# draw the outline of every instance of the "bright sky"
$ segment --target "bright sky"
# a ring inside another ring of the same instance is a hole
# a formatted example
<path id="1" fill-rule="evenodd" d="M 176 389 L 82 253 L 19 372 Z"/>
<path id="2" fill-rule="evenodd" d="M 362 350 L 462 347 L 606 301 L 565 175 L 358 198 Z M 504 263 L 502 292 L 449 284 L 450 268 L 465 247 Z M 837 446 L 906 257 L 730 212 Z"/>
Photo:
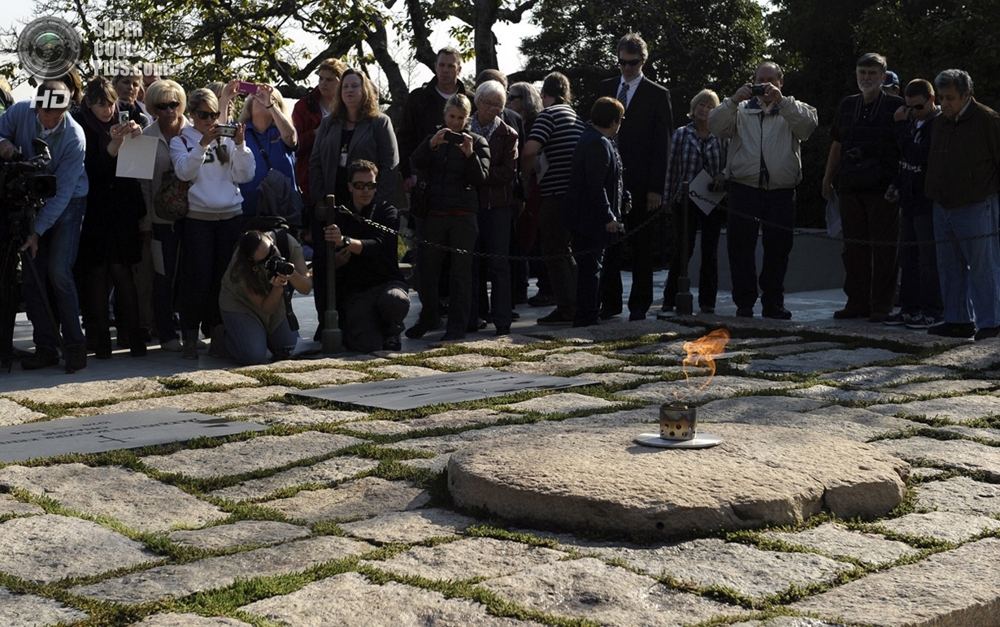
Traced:
<path id="1" fill-rule="evenodd" d="M 498 54 L 500 70 L 509 73 L 522 69 L 524 64 L 524 59 L 518 52 L 517 48 L 522 38 L 538 31 L 538 29 L 532 26 L 523 24 L 515 25 L 502 24 L 495 27 L 494 31 L 498 41 Z M 4 0 L 3 5 L 4 10 L 0 20 L 0 26 L 6 27 L 15 26 L 19 31 L 31 18 L 35 4 L 35 0 Z M 436 49 L 449 44 L 449 24 L 446 23 L 436 29 L 432 36 L 432 44 Z M 432 75 L 431 71 L 421 64 L 411 78 L 411 88 L 430 79 Z M 31 89 L 25 84 L 14 90 L 15 100 L 31 97 Z M 474 73 L 474 61 L 469 61 L 463 72 L 467 75 Z M 304 41 L 313 50 L 317 51 L 322 48 L 317 41 L 311 45 Z"/>

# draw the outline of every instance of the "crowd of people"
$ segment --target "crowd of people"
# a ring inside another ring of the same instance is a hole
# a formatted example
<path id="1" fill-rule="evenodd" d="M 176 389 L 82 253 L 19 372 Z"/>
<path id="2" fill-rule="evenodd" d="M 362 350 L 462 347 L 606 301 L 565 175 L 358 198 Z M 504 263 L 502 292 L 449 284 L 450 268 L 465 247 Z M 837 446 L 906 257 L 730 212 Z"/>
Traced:
<path id="1" fill-rule="evenodd" d="M 34 156 L 45 140 L 58 186 L 23 234 L 23 251 L 33 257 L 41 281 L 22 283 L 36 350 L 21 360 L 26 370 L 58 365 L 60 346 L 68 369 L 112 356 L 112 314 L 119 346 L 140 358 L 154 336 L 162 348 L 196 360 L 203 349 L 248 365 L 289 356 L 300 337 L 290 293 L 313 294 L 320 322 L 314 340 L 335 323 L 349 351 L 400 350 L 402 334 L 415 339 L 444 327 L 440 341 L 459 340 L 492 324 L 497 335 L 509 334 L 517 303 L 554 307 L 538 324 L 588 326 L 621 315 L 642 321 L 653 305 L 653 252 L 658 231 L 649 224 L 661 206 L 673 215 L 676 239 L 660 310 L 678 312 L 678 281 L 701 232 L 700 312 L 715 313 L 718 288 L 718 243 L 724 225 L 736 316 L 752 317 L 758 299 L 764 318 L 791 319 L 783 299 L 802 168 L 801 147 L 820 123 L 815 108 L 784 92 L 784 72 L 774 61 L 761 62 L 752 80 L 724 99 L 704 88 L 691 99 L 687 124 L 673 130 L 670 91 L 642 74 L 649 50 L 640 36 L 628 33 L 615 47 L 621 76 L 604 80 L 587 118 L 576 110 L 569 78 L 554 71 L 538 89 L 487 69 L 471 84 L 463 83 L 461 54 L 449 46 L 438 51 L 433 79 L 409 95 L 398 130 L 380 108 L 377 90 L 365 73 L 332 58 L 318 65 L 318 86 L 290 108 L 273 86 L 233 81 L 187 90 L 175 81 L 132 71 L 83 83 L 76 74 L 40 83 L 35 99 L 6 105 L 0 120 L 0 157 Z M 997 193 L 1000 182 L 1000 116 L 974 100 L 972 78 L 958 69 L 902 85 L 880 54 L 868 53 L 856 62 L 858 93 L 844 98 L 832 125 L 832 143 L 822 187 L 824 197 L 837 202 L 843 226 L 846 305 L 833 316 L 920 328 L 939 335 L 980 339 L 1000 335 L 1000 248 Z M 124 143 L 141 134 L 156 141 L 155 162 L 149 178 L 118 177 L 118 155 Z M 398 264 L 401 201 L 421 245 L 408 253 L 415 266 L 409 286 Z M 698 181 L 718 197 L 707 207 L 690 202 L 684 191 Z M 633 286 L 626 300 L 621 277 L 623 234 L 627 235 Z M 405 329 L 411 286 L 421 295 L 418 322 Z M 535 275 L 539 292 L 528 299 L 528 277 Z M 336 294 L 326 293 L 329 273 L 336 273 Z M 758 273 L 755 261 L 760 236 L 764 260 Z M 544 264 L 524 262 L 527 253 L 541 254 Z"/>

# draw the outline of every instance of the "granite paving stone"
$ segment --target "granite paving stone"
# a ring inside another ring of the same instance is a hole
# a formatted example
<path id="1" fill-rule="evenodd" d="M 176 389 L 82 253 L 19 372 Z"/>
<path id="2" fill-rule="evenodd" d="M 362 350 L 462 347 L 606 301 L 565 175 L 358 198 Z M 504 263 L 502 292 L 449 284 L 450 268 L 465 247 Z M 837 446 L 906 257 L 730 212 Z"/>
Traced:
<path id="1" fill-rule="evenodd" d="M 397 574 L 422 577 L 433 580 L 449 580 L 453 581 L 481 577 L 493 578 L 510 574 L 535 566 L 558 561 L 566 557 L 565 553 L 551 549 L 489 538 L 469 538 L 430 547 L 416 546 L 388 560 L 363 562 L 379 569 Z"/>
<path id="2" fill-rule="evenodd" d="M 366 373 L 350 370 L 335 368 L 326 368 L 316 370 L 297 372 L 282 372 L 274 373 L 282 378 L 303 385 L 324 385 L 346 383 L 362 381 L 368 379 L 370 375 Z"/>
<path id="3" fill-rule="evenodd" d="M 731 623 L 730 627 L 847 627 L 840 623 L 835 623 L 806 617 L 781 616 L 763 621 L 755 620 L 735 623 Z"/>
<path id="4" fill-rule="evenodd" d="M 958 424 L 985 417 L 1000 415 L 1000 402 L 995 396 L 987 395 L 970 395 L 945 398 L 879 405 L 871 405 L 868 410 L 885 415 L 896 415 L 901 413 L 910 416 L 924 417 L 928 419 L 944 419 Z"/>
<path id="5" fill-rule="evenodd" d="M 172 532 L 168 536 L 171 541 L 181 545 L 194 547 L 209 551 L 229 549 L 248 544 L 258 544 L 263 545 L 276 544 L 309 536 L 311 532 L 308 528 L 276 521 L 266 521 L 244 520 L 230 524 L 218 525 L 197 530 Z"/>
<path id="6" fill-rule="evenodd" d="M 919 562 L 879 572 L 793 604 L 791 608 L 804 612 L 814 612 L 823 618 L 883 627 L 900 627 L 916 625 L 965 627 L 995 625 L 1000 614 L 1000 569 L 995 567 L 1000 560 L 1000 539 L 986 538 L 949 551 L 934 554 Z"/>
<path id="7" fill-rule="evenodd" d="M 842 346 L 840 342 L 806 342 L 798 344 L 785 344 L 756 347 L 752 349 L 752 353 L 772 357 L 777 357 L 819 351 L 824 351 Z"/>
<path id="8" fill-rule="evenodd" d="M 981 371 L 1000 363 L 1000 342 L 993 340 L 960 345 L 923 360 L 927 364 L 942 366 L 974 371 Z"/>
<path id="9" fill-rule="evenodd" d="M 166 391 L 166 386 L 154 380 L 143 377 L 129 377 L 131 378 L 104 380 L 76 383 L 68 383 L 42 388 L 4 392 L 2 395 L 15 400 L 23 400 L 47 405 L 68 404 L 86 405 L 101 401 L 149 396 Z"/>
<path id="10" fill-rule="evenodd" d="M 281 373 L 313 370 L 325 368 L 336 368 L 351 367 L 359 365 L 368 365 L 388 363 L 387 359 L 365 354 L 355 354 L 342 357 L 327 357 L 305 361 L 287 360 L 265 364 L 248 366 L 234 369 L 235 372 L 242 373 L 258 371 L 271 371 L 281 374 Z"/>
<path id="11" fill-rule="evenodd" d="M 436 473 L 444 471 L 447 467 L 448 462 L 450 458 L 450 454 L 436 455 L 431 458 L 415 458 L 404 460 L 400 460 L 400 464 L 413 468 L 429 470 Z"/>
<path id="12" fill-rule="evenodd" d="M 16 518 L 0 523 L 0 572 L 33 582 L 50 583 L 73 577 L 89 577 L 120 568 L 125 568 L 161 559 L 139 543 L 96 523 L 73 517 L 47 514 L 47 515 Z"/>
<path id="13" fill-rule="evenodd" d="M 365 477 L 328 489 L 302 491 L 292 497 L 264 502 L 265 506 L 281 512 L 290 518 L 311 523 L 327 520 L 347 520 L 374 516 L 383 512 L 415 509 L 424 506 L 429 500 L 429 493 L 405 481 L 389 481 L 375 477 Z"/>
<path id="14" fill-rule="evenodd" d="M 443 371 L 419 366 L 403 365 L 389 365 L 372 368 L 372 372 L 377 372 L 385 374 L 394 375 L 399 378 L 412 378 L 443 374 Z"/>
<path id="15" fill-rule="evenodd" d="M 994 381 L 970 379 L 963 380 L 944 379 L 903 384 L 884 391 L 894 392 L 911 396 L 921 396 L 925 397 L 960 394 L 996 388 L 998 384 Z"/>
<path id="16" fill-rule="evenodd" d="M 125 401 L 111 405 L 79 408 L 70 410 L 70 414 L 77 417 L 111 414 L 157 408 L 172 408 L 195 411 L 207 411 L 232 405 L 239 405 L 257 403 L 275 396 L 282 396 L 296 389 L 284 386 L 262 386 L 264 387 L 238 388 L 217 392 L 199 392 Z"/>
<path id="17" fill-rule="evenodd" d="M 974 438 L 979 439 L 991 444 L 1000 444 L 1000 429 L 982 428 L 973 428 L 954 425 L 938 428 L 933 430 L 938 432 L 953 433 L 958 434 L 967 438 Z"/>
<path id="18" fill-rule="evenodd" d="M 358 434 L 363 437 L 374 436 L 392 436 L 410 433 L 413 429 L 405 425 L 389 420 L 366 420 L 364 421 L 356 421 L 345 425 L 341 425 L 341 429 L 349 432 L 353 434 Z"/>
<path id="19" fill-rule="evenodd" d="M 575 411 L 590 409 L 602 409 L 622 405 L 617 403 L 597 397 L 570 392 L 547 395 L 507 405 L 509 409 L 520 411 L 533 411 L 547 414 L 560 413 L 567 413 Z"/>
<path id="20" fill-rule="evenodd" d="M 309 484 L 333 485 L 373 469 L 379 465 L 377 460 L 352 456 L 339 456 L 312 465 L 296 467 L 264 478 L 246 480 L 238 484 L 211 492 L 212 496 L 229 499 L 237 502 L 262 499 L 282 489 Z"/>
<path id="21" fill-rule="evenodd" d="M 542 339 L 512 332 L 509 336 L 496 336 L 480 339 L 476 339 L 471 337 L 461 343 L 464 348 L 472 350 L 502 350 L 530 345 L 540 343 L 544 341 Z M 433 351 L 427 351 L 423 354 L 429 354 Z"/>
<path id="22" fill-rule="evenodd" d="M 309 431 L 289 436 L 264 436 L 207 449 L 186 449 L 167 455 L 145 456 L 142 460 L 147 466 L 166 473 L 178 473 L 193 478 L 205 478 L 237 475 L 263 469 L 276 468 L 310 458 L 326 455 L 347 447 L 364 442 L 359 439 L 347 436 Z"/>
<path id="23" fill-rule="evenodd" d="M 12 627 L 46 627 L 59 623 L 70 623 L 87 619 L 89 614 L 64 605 L 58 601 L 30 594 L 16 594 L 0 586 L 0 624 Z"/>
<path id="24" fill-rule="evenodd" d="M 902 542 L 887 539 L 881 535 L 850 530 L 837 523 L 825 523 L 814 528 L 793 533 L 787 532 L 766 532 L 762 535 L 767 538 L 815 550 L 835 558 L 854 558 L 867 565 L 875 566 L 888 564 L 900 558 L 917 554 L 918 550 Z"/>
<path id="25" fill-rule="evenodd" d="M 854 402 L 873 403 L 904 402 L 911 399 L 907 394 L 895 391 L 855 390 L 820 384 L 789 391 L 790 395 L 834 402 Z"/>
<path id="26" fill-rule="evenodd" d="M 596 369 L 624 365 L 625 362 L 602 355 L 581 351 L 564 353 L 554 353 L 547 356 L 542 361 L 532 362 L 526 362 L 520 361 L 507 364 L 501 370 L 531 374 L 539 374 L 550 375 L 587 369 Z"/>
<path id="27" fill-rule="evenodd" d="M 902 354 L 884 349 L 872 348 L 859 348 L 855 349 L 834 349 L 784 356 L 769 360 L 757 359 L 751 361 L 748 368 L 749 373 L 805 373 L 837 370 L 854 366 L 865 366 L 902 356 Z"/>
<path id="28" fill-rule="evenodd" d="M 31 421 L 46 418 L 45 414 L 31 410 L 7 398 L 0 398 L 0 426 L 6 426 L 19 425 Z"/>
<path id="29" fill-rule="evenodd" d="M 768 346 L 801 342 L 803 337 L 795 335 L 787 335 L 783 337 L 759 337 L 731 338 L 727 345 L 730 348 L 740 348 L 749 347 Z"/>
<path id="30" fill-rule="evenodd" d="M 879 522 L 878 526 L 897 533 L 917 537 L 927 537 L 959 544 L 963 543 L 984 532 L 993 531 L 1000 529 L 1000 520 L 986 516 L 970 516 L 963 513 L 943 512 L 915 513 L 906 515 L 899 518 Z"/>
<path id="31" fill-rule="evenodd" d="M 637 381 L 649 381 L 652 377 L 639 374 L 624 372 L 613 372 L 611 373 L 581 373 L 573 376 L 578 378 L 608 385 L 625 385 L 633 383 Z"/>
<path id="32" fill-rule="evenodd" d="M 668 322 L 657 320 L 651 311 L 645 320 L 638 321 L 618 320 L 603 322 L 599 325 L 579 328 L 552 328 L 541 330 L 536 334 L 558 339 L 577 340 L 589 340 L 597 342 L 612 341 L 641 337 L 647 335 L 687 337 L 704 335 L 707 331 L 704 327 L 690 327 Z"/>
<path id="33" fill-rule="evenodd" d="M 518 418 L 518 414 L 504 413 L 486 408 L 478 409 L 462 409 L 450 410 L 420 418 L 404 420 L 397 423 L 409 427 L 414 431 L 420 431 L 441 428 L 453 428 L 494 423 L 504 419 Z"/>
<path id="34" fill-rule="evenodd" d="M 770 414 L 776 412 L 805 412 L 822 407 L 827 404 L 819 400 L 782 396 L 742 396 L 738 397 L 711 401 L 698 407 L 698 422 L 704 421 L 721 422 L 751 422 L 755 419 L 765 419 Z"/>
<path id="35" fill-rule="evenodd" d="M 922 423 L 892 416 L 880 414 L 864 409 L 845 407 L 838 405 L 833 405 L 809 411 L 806 415 L 810 421 L 809 428 L 860 441 L 869 441 L 877 437 L 925 427 Z M 817 418 L 819 422 L 811 422 Z"/>
<path id="36" fill-rule="evenodd" d="M 812 553 L 763 551 L 750 546 L 708 538 L 654 548 L 593 548 L 593 552 L 606 559 L 617 559 L 653 577 L 667 575 L 699 587 L 718 586 L 731 589 L 747 597 L 758 599 L 785 591 L 791 586 L 803 587 L 812 584 L 823 584 L 831 581 L 839 574 L 851 569 L 851 565 Z"/>
<path id="37" fill-rule="evenodd" d="M 674 403 L 680 398 L 682 402 L 696 405 L 709 401 L 757 391 L 785 389 L 799 385 L 795 383 L 726 375 L 717 375 L 706 385 L 705 377 L 692 376 L 690 380 L 679 380 L 644 384 L 632 390 L 618 392 L 617 395 L 654 403 Z"/>
<path id="38" fill-rule="evenodd" d="M 24 516 L 44 514 L 44 509 L 37 505 L 20 501 L 8 494 L 0 494 L 0 517 L 9 516 Z"/>
<path id="39" fill-rule="evenodd" d="M 915 487 L 916 506 L 920 508 L 973 515 L 994 516 L 1000 515 L 1000 485 L 976 481 L 968 477 L 954 477 L 941 481 L 929 481 Z"/>
<path id="40" fill-rule="evenodd" d="M 258 379 L 234 372 L 220 369 L 212 369 L 208 370 L 194 370 L 188 371 L 174 375 L 166 379 L 168 381 L 183 381 L 195 385 L 210 385 L 223 387 L 246 386 L 255 386 L 260 384 Z"/>
<path id="41" fill-rule="evenodd" d="M 911 467 L 910 474 L 910 478 L 923 480 L 924 479 L 938 477 L 946 472 L 946 471 L 940 469 L 925 467 Z"/>
<path id="42" fill-rule="evenodd" d="M 680 366 L 650 366 L 624 366 L 621 370 L 625 372 L 631 372 L 650 375 L 657 375 L 657 376 L 669 373 L 683 373 L 683 368 Z"/>
<path id="43" fill-rule="evenodd" d="M 510 601 L 527 608 L 559 616 L 588 619 L 610 627 L 660 626 L 665 627 L 688 625 L 713 618 L 741 614 L 742 608 L 724 604 L 691 594 L 674 591 L 650 578 L 619 567 L 610 566 L 592 557 L 537 566 L 511 575 L 482 582 L 479 586 L 489 590 Z"/>
<path id="44" fill-rule="evenodd" d="M 365 412 L 356 411 L 312 409 L 308 406 L 272 401 L 233 408 L 219 413 L 220 417 L 244 420 L 261 424 L 278 424 L 292 426 L 312 426 L 322 424 L 336 424 L 365 419 L 369 414 Z"/>
<path id="45" fill-rule="evenodd" d="M 0 469 L 0 486 L 20 488 L 37 495 L 43 495 L 60 503 L 63 507 L 93 516 L 107 516 L 139 531 L 162 531 L 178 526 L 199 527 L 209 522 L 226 518 L 227 514 L 213 505 L 197 498 L 176 487 L 154 480 L 144 474 L 120 467 L 91 467 L 76 463 L 51 466 L 28 467 L 12 465 Z"/>
<path id="46" fill-rule="evenodd" d="M 170 613 L 149 616 L 138 623 L 134 623 L 134 627 L 252 627 L 249 623 L 226 617 L 204 617 L 194 614 L 185 614 Z"/>
<path id="47" fill-rule="evenodd" d="M 488 366 L 498 366 L 506 363 L 511 360 L 504 357 L 483 355 L 475 353 L 468 353 L 466 354 L 432 357 L 425 360 L 430 363 L 441 366 L 471 370 Z"/>
<path id="48" fill-rule="evenodd" d="M 352 536 L 379 543 L 418 543 L 433 538 L 445 538 L 457 535 L 463 532 L 470 526 L 479 522 L 475 519 L 443 509 L 429 508 L 413 511 L 385 513 L 366 520 L 341 524 L 341 528 Z"/>
<path id="49" fill-rule="evenodd" d="M 990 481 L 1000 482 L 1000 447 L 987 446 L 968 440 L 940 440 L 920 436 L 911 438 L 882 440 L 871 444 L 879 450 L 914 463 L 921 462 L 930 462 L 941 467 L 983 472 Z"/>
<path id="50" fill-rule="evenodd" d="M 494 616 L 487 613 L 485 606 L 468 599 L 446 597 L 441 593 L 392 582 L 374 586 L 362 575 L 353 572 L 338 575 L 312 583 L 290 594 L 261 600 L 239 609 L 286 627 L 414 627 L 418 626 L 455 627 L 541 627 L 538 623 Z"/>
<path id="51" fill-rule="evenodd" d="M 527 433 L 554 431 L 559 429 L 557 424 L 546 422 L 533 425 L 518 424 L 514 425 L 504 425 L 482 429 L 475 429 L 447 435 L 411 439 L 393 443 L 380 445 L 385 448 L 432 452 L 438 454 L 454 452 L 474 442 L 489 440 Z"/>
<path id="52" fill-rule="evenodd" d="M 92 584 L 69 588 L 70 593 L 100 600 L 130 605 L 168 598 L 180 598 L 197 592 L 225 587 L 238 580 L 300 572 L 322 563 L 365 553 L 374 548 L 369 544 L 341 537 L 321 536 L 283 544 L 279 546 L 252 550 L 231 555 L 208 558 L 184 564 L 160 566 Z"/>
<path id="53" fill-rule="evenodd" d="M 862 388 L 878 388 L 896 386 L 912 382 L 919 379 L 940 379 L 957 376 L 957 371 L 948 368 L 926 365 L 899 365 L 891 368 L 875 367 L 865 367 L 839 372 L 820 374 L 819 379 Z"/>

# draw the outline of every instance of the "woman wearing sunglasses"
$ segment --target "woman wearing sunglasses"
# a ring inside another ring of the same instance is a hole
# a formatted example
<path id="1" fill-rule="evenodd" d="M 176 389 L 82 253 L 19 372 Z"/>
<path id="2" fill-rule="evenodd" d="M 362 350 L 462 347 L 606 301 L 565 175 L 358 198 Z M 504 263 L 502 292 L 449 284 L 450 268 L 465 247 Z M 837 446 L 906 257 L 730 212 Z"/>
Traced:
<path id="1" fill-rule="evenodd" d="M 177 177 L 190 183 L 188 190 L 189 211 L 183 219 L 181 275 L 182 281 L 180 307 L 184 358 L 197 359 L 198 327 L 211 330 L 222 323 L 218 303 L 221 281 L 242 231 L 242 195 L 238 186 L 253 179 L 255 171 L 255 158 L 244 142 L 244 125 L 235 125 L 233 137 L 224 136 L 221 131 L 228 121 L 228 104 L 236 92 L 239 81 L 231 81 L 225 88 L 220 101 L 210 89 L 202 88 L 189 93 L 187 110 L 192 122 L 170 141 L 171 160 Z"/>
<path id="2" fill-rule="evenodd" d="M 147 219 L 151 222 L 153 242 L 152 251 L 154 272 L 152 298 L 154 322 L 161 349 L 180 353 L 182 346 L 172 316 L 177 309 L 173 300 L 175 281 L 177 273 L 183 221 L 164 220 L 156 216 L 153 205 L 153 200 L 163 181 L 164 175 L 173 170 L 170 152 L 170 143 L 189 123 L 182 113 L 186 107 L 186 94 L 181 85 L 172 80 L 160 80 L 150 85 L 146 91 L 145 100 L 147 108 L 154 117 L 154 122 L 144 130 L 142 134 L 157 139 L 157 148 L 152 179 L 140 179 L 140 185 L 145 203 Z"/>
<path id="3" fill-rule="evenodd" d="M 320 318 L 315 338 L 321 337 L 327 305 L 326 247 L 318 244 L 324 241 L 324 228 L 327 223 L 325 199 L 327 195 L 334 194 L 338 205 L 347 205 L 352 201 L 348 186 L 348 165 L 359 158 L 375 163 L 379 173 L 379 184 L 375 196 L 375 203 L 391 203 L 394 198 L 398 175 L 399 157 L 395 134 L 391 120 L 379 110 L 377 94 L 368 77 L 358 70 L 348 68 L 344 72 L 339 83 L 333 109 L 324 119 L 317 130 L 309 167 L 310 198 L 314 205 L 315 218 L 312 222 L 312 241 L 316 243 L 313 261 L 315 303 Z"/>

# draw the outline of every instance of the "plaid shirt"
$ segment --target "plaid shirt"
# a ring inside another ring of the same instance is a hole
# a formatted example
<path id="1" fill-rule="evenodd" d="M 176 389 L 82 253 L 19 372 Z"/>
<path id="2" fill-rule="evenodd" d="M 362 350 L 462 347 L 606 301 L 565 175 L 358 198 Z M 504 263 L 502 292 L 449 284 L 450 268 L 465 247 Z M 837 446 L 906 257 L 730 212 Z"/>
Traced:
<path id="1" fill-rule="evenodd" d="M 669 157 L 668 168 L 664 189 L 664 198 L 666 202 L 673 202 L 679 198 L 683 182 L 693 180 L 703 168 L 713 177 L 724 169 L 729 140 L 725 139 L 721 140 L 711 134 L 703 139 L 698 137 L 693 121 L 685 126 L 676 129 L 671 140 L 671 153 Z"/>

